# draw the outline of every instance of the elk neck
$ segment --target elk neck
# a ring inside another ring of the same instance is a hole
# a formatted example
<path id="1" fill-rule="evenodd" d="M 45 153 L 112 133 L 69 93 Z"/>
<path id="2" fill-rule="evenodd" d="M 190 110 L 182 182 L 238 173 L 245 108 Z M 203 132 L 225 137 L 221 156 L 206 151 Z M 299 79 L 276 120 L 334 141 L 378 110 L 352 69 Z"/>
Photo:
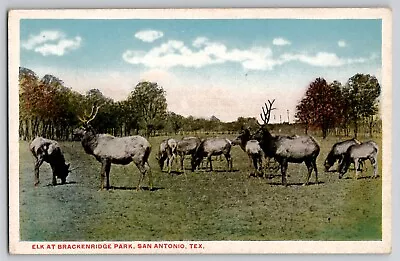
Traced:
<path id="1" fill-rule="evenodd" d="M 246 149 L 247 142 L 250 140 L 250 132 L 246 132 L 242 134 L 240 138 L 241 141 L 240 145 L 243 151 L 247 150 Z"/>
<path id="2" fill-rule="evenodd" d="M 269 157 L 274 155 L 277 149 L 277 141 L 279 137 L 272 136 L 271 134 L 266 127 L 263 127 L 261 131 L 262 133 L 262 137 L 260 141 L 259 139 L 260 145 L 266 155 L 269 156 Z"/>
<path id="3" fill-rule="evenodd" d="M 49 161 L 50 165 L 52 169 L 57 171 L 62 169 L 65 165 L 65 160 L 64 156 L 61 151 L 61 150 L 57 149 L 51 156 L 52 160 Z"/>
<path id="4" fill-rule="evenodd" d="M 86 153 L 90 154 L 94 154 L 93 153 L 98 144 L 97 136 L 99 136 L 94 132 L 93 128 L 88 128 L 85 133 L 81 141 L 83 147 Z"/>

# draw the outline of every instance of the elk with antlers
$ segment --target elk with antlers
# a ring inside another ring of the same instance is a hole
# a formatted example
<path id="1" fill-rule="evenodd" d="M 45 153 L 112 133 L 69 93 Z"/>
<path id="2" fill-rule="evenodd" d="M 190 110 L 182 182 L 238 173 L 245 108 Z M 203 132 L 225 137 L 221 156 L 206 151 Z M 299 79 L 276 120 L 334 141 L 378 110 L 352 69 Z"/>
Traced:
<path id="1" fill-rule="evenodd" d="M 136 190 L 140 190 L 140 185 L 147 173 L 149 176 L 150 189 L 152 189 L 152 179 L 150 167 L 148 163 L 148 159 L 151 151 L 151 145 L 146 139 L 140 136 L 117 137 L 107 134 L 97 134 L 91 125 L 89 124 L 96 116 L 100 107 L 94 105 L 90 114 L 83 117 L 78 117 L 83 124 L 83 127 L 75 130 L 74 135 L 79 136 L 83 147 L 86 153 L 94 156 L 102 165 L 100 176 L 101 180 L 101 189 L 104 189 L 104 179 L 106 176 L 106 189 L 110 189 L 110 183 L 109 176 L 111 164 L 127 165 L 133 161 L 135 163 L 141 174 Z"/>
<path id="2" fill-rule="evenodd" d="M 274 136 L 268 131 L 267 126 L 269 122 L 271 111 L 277 108 L 272 108 L 274 101 L 268 100 L 268 106 L 265 102 L 265 110 L 263 106 L 261 117 L 264 123 L 261 125 L 259 130 L 255 133 L 254 138 L 260 142 L 260 145 L 267 157 L 273 157 L 281 165 L 282 180 L 282 184 L 286 186 L 287 184 L 286 174 L 289 162 L 296 163 L 305 163 L 308 169 L 308 174 L 304 185 L 308 185 L 312 170 L 315 170 L 316 180 L 316 184 L 318 184 L 318 172 L 316 162 L 317 157 L 320 151 L 320 147 L 314 138 L 310 136 Z"/>

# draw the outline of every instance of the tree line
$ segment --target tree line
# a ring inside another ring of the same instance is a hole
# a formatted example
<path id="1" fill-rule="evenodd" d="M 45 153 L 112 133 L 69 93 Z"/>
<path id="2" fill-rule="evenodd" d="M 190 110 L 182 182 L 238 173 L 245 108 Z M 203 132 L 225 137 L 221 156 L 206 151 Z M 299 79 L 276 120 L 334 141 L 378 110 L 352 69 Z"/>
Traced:
<path id="1" fill-rule="evenodd" d="M 73 130 L 81 125 L 79 117 L 90 113 L 93 105 L 102 106 L 96 117 L 91 123 L 99 133 L 109 133 L 115 136 L 126 136 L 136 134 L 147 136 L 166 134 L 209 132 L 230 133 L 239 131 L 243 127 L 258 128 L 258 120 L 254 117 L 239 117 L 236 121 L 228 122 L 223 122 L 214 116 L 207 119 L 190 116 L 186 117 L 167 110 L 166 94 L 163 88 L 156 83 L 145 81 L 139 82 L 133 89 L 125 100 L 116 101 L 103 95 L 100 90 L 95 88 L 91 89 L 84 94 L 77 92 L 66 86 L 63 81 L 55 76 L 48 74 L 41 78 L 33 71 L 27 68 L 20 67 L 19 72 L 19 137 L 24 140 L 32 140 L 36 135 L 59 140 L 73 140 Z M 372 128 L 378 119 L 377 114 L 377 98 L 381 92 L 379 85 L 374 77 L 361 75 L 353 79 L 343 86 L 338 81 L 328 85 L 325 80 L 321 78 L 316 79 L 309 87 L 305 96 L 298 105 L 296 114 L 297 124 L 285 124 L 275 125 L 278 129 L 282 128 L 286 130 L 304 126 L 306 130 L 322 130 L 325 137 L 332 128 L 347 128 L 354 127 L 356 134 L 363 120 L 368 119 Z M 367 101 L 374 99 L 373 107 L 367 108 Z M 379 87 L 379 92 L 372 87 L 375 82 Z M 343 117 L 347 113 L 352 117 Z"/>
<path id="2" fill-rule="evenodd" d="M 381 87 L 376 77 L 366 74 L 355 74 L 343 85 L 337 81 L 329 83 L 323 78 L 318 78 L 311 82 L 304 96 L 296 107 L 296 115 L 297 121 L 305 126 L 305 132 L 307 133 L 309 128 L 316 128 L 322 131 L 323 139 L 327 136 L 330 130 L 343 130 L 345 136 L 349 136 L 352 128 L 354 137 L 357 138 L 361 126 L 367 126 L 370 137 L 373 133 L 373 129 L 381 124 L 381 119 L 379 116 L 379 99 L 381 91 Z"/>
<path id="3" fill-rule="evenodd" d="M 20 66 L 19 73 L 19 137 L 24 140 L 30 140 L 36 136 L 41 136 L 59 140 L 73 140 L 73 130 L 81 125 L 79 117 L 90 113 L 93 105 L 102 106 L 96 117 L 91 123 L 99 133 L 109 133 L 115 136 L 126 136 L 134 134 L 150 136 L 162 133 L 197 132 L 226 132 L 240 129 L 244 125 L 255 128 L 257 124 L 256 118 L 239 117 L 235 122 L 223 122 L 214 116 L 207 119 L 190 116 L 186 117 L 167 110 L 166 92 L 157 83 L 144 81 L 137 84 L 125 100 L 121 101 L 116 101 L 103 95 L 100 90 L 94 88 L 82 94 L 67 87 L 61 79 L 49 74 L 40 79 L 34 71 Z"/>

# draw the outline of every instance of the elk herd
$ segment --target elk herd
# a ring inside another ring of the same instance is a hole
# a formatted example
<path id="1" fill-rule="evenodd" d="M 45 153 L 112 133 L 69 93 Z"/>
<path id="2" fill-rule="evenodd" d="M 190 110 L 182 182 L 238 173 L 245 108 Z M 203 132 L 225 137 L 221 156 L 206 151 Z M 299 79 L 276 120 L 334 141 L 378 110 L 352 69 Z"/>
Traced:
<path id="1" fill-rule="evenodd" d="M 186 176 L 184 161 L 185 157 L 190 157 L 191 171 L 196 171 L 206 159 L 206 169 L 213 171 L 212 157 L 224 155 L 227 165 L 226 170 L 231 172 L 233 168 L 231 152 L 232 147 L 238 145 L 247 155 L 253 172 L 257 176 L 264 176 L 264 170 L 269 168 L 270 159 L 273 159 L 280 169 L 282 181 L 282 185 L 287 186 L 287 170 L 290 163 L 305 163 L 308 172 L 303 185 L 308 185 L 313 170 L 315 174 L 315 184 L 318 184 L 317 158 L 320 152 L 320 147 L 317 141 L 310 135 L 296 136 L 273 135 L 269 132 L 268 126 L 274 101 L 268 101 L 260 115 L 263 122 L 253 134 L 248 128 L 243 128 L 237 137 L 232 140 L 225 138 L 209 138 L 201 139 L 197 137 L 185 137 L 181 139 L 168 138 L 162 141 L 158 148 L 156 159 L 162 171 L 166 165 L 168 174 L 172 172 L 173 162 L 179 160 L 179 170 Z M 93 156 L 101 164 L 100 177 L 100 189 L 110 189 L 110 172 L 112 164 L 126 165 L 132 162 L 136 165 L 140 173 L 139 180 L 136 189 L 140 190 L 145 175 L 149 176 L 149 186 L 151 190 L 153 185 L 151 169 L 148 163 L 152 148 L 148 140 L 141 136 L 114 137 L 108 134 L 98 134 L 90 123 L 96 116 L 101 106 L 93 106 L 90 114 L 85 113 L 82 117 L 78 117 L 82 124 L 80 128 L 74 130 L 74 136 L 80 139 L 83 148 L 86 153 Z M 373 140 L 362 143 L 355 139 L 338 142 L 333 145 L 324 162 L 325 171 L 328 172 L 334 164 L 338 161 L 339 180 L 347 172 L 351 164 L 354 164 L 355 176 L 358 180 L 358 173 L 362 168 L 364 161 L 369 160 L 374 170 L 373 178 L 377 177 L 378 162 L 377 158 L 378 152 L 378 146 Z M 70 170 L 59 144 L 55 141 L 40 137 L 36 137 L 30 144 L 29 148 L 35 159 L 34 171 L 35 175 L 34 186 L 39 185 L 39 169 L 43 162 L 49 163 L 53 172 L 52 184 L 57 185 L 57 178 L 61 179 L 61 184 L 65 184 Z M 263 166 L 263 161 L 267 163 Z"/>

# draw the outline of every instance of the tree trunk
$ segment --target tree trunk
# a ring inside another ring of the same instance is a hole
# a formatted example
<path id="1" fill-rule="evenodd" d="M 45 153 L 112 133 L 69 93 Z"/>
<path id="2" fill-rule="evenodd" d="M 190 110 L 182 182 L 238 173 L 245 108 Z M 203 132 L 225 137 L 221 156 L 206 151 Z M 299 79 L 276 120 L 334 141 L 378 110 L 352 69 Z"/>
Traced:
<path id="1" fill-rule="evenodd" d="M 358 127 L 358 121 L 354 121 L 354 138 L 358 139 L 357 138 L 358 134 L 358 129 L 359 125 Z"/>
<path id="2" fill-rule="evenodd" d="M 369 135 L 371 139 L 373 136 L 373 124 L 374 126 L 373 121 L 372 119 L 369 124 Z"/>

